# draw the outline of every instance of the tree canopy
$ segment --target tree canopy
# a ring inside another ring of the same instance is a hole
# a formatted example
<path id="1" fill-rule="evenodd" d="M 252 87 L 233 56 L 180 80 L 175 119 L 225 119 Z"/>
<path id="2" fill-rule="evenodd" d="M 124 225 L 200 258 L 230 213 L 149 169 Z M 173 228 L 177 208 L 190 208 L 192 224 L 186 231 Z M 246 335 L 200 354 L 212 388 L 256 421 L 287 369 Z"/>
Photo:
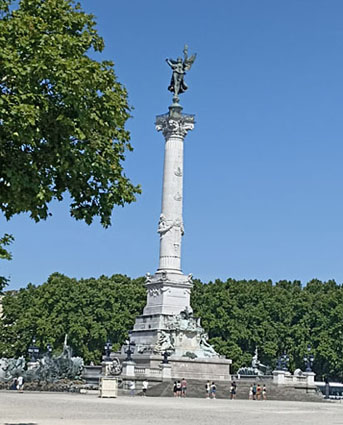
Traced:
<path id="1" fill-rule="evenodd" d="M 311 344 L 315 358 L 314 370 L 320 378 L 326 375 L 343 380 L 343 287 L 332 281 L 311 280 L 304 288 L 299 281 L 281 281 L 274 284 L 270 281 L 240 280 L 229 279 L 225 282 L 218 280 L 205 284 L 196 279 L 191 296 L 191 302 L 195 316 L 202 319 L 202 325 L 209 334 L 210 341 L 218 352 L 232 359 L 234 373 L 240 366 L 249 366 L 257 345 L 261 363 L 275 366 L 278 356 L 285 351 L 290 356 L 290 369 L 304 368 L 303 358 L 307 351 L 307 345 Z M 141 313 L 146 302 L 146 292 L 143 284 L 144 278 L 133 279 L 120 275 L 115 275 L 110 278 L 103 276 L 98 279 L 74 279 L 55 273 L 41 286 L 30 285 L 16 292 L 7 292 L 3 299 L 3 317 L 0 321 L 0 357 L 25 355 L 34 334 L 42 351 L 49 342 L 57 351 L 61 349 L 65 333 L 77 356 L 82 356 L 86 362 L 99 362 L 107 338 L 114 342 L 114 349 L 118 349 L 125 340 L 134 323 L 136 316 Z"/>
<path id="2" fill-rule="evenodd" d="M 8 291 L 3 300 L 3 319 L 0 323 L 0 356 L 10 357 L 22 354 L 26 355 L 33 336 L 36 336 L 37 342 L 41 350 L 45 350 L 48 343 L 58 351 L 62 348 L 65 335 L 68 334 L 68 340 L 76 355 L 81 355 L 88 362 L 93 361 L 99 363 L 105 342 L 109 339 L 113 342 L 113 349 L 119 349 L 121 344 L 128 336 L 128 332 L 133 326 L 136 316 L 141 313 L 145 303 L 145 289 L 143 285 L 144 278 L 133 280 L 123 275 L 115 275 L 109 278 L 102 275 L 99 279 L 72 279 L 60 274 L 56 273 L 51 275 L 46 283 L 37 287 L 31 284 L 17 292 Z"/>
<path id="3" fill-rule="evenodd" d="M 49 216 L 49 203 L 54 199 L 61 201 L 66 192 L 70 194 L 70 211 L 72 216 L 89 224 L 95 216 L 99 216 L 102 224 L 107 227 L 111 221 L 111 213 L 114 206 L 132 202 L 140 191 L 139 186 L 134 186 L 125 175 L 122 163 L 125 158 L 125 152 L 132 150 L 129 133 L 124 127 L 130 113 L 126 89 L 117 81 L 111 61 L 95 61 L 89 55 L 90 51 L 101 52 L 104 47 L 104 40 L 97 34 L 94 17 L 82 11 L 81 6 L 70 0 L 20 0 L 18 7 L 12 0 L 0 0 L 0 209 L 8 220 L 17 213 L 28 212 L 36 222 Z"/>

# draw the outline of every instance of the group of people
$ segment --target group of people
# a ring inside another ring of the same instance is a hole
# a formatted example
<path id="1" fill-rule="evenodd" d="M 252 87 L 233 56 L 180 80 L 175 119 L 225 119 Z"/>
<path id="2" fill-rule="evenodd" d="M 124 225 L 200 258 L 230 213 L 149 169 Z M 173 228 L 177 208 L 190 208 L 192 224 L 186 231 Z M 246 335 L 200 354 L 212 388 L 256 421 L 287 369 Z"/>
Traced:
<path id="1" fill-rule="evenodd" d="M 207 381 L 206 386 L 205 384 L 206 398 L 208 399 L 210 398 L 215 399 L 216 397 L 216 386 L 215 382 L 210 383 L 210 381 Z"/>
<path id="2" fill-rule="evenodd" d="M 181 397 L 186 397 L 187 389 L 187 382 L 185 378 L 182 378 L 182 380 L 174 381 L 173 390 L 174 397 L 180 398 Z"/>
<path id="3" fill-rule="evenodd" d="M 249 391 L 249 400 L 266 400 L 267 398 L 267 390 L 265 385 L 263 384 L 262 386 L 258 384 L 254 383 L 254 384 L 250 386 Z"/>
<path id="4" fill-rule="evenodd" d="M 136 387 L 135 382 L 136 381 L 128 381 L 128 385 L 127 383 L 130 392 L 130 396 L 135 396 Z M 145 379 L 142 383 L 142 396 L 146 396 L 147 388 L 148 390 L 148 385 L 149 385 L 147 380 Z"/>

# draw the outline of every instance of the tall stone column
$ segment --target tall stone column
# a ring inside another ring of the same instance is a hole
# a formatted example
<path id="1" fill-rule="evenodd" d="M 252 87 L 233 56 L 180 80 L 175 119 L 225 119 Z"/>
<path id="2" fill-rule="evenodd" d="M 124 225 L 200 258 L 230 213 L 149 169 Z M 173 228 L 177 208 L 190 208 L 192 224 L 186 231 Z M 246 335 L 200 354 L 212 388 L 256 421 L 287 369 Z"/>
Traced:
<path id="1" fill-rule="evenodd" d="M 152 277 L 149 273 L 146 278 L 147 296 L 147 304 L 144 310 L 145 315 L 153 314 L 176 315 L 187 308 L 191 312 L 190 301 L 190 291 L 192 287 L 192 275 L 185 276 L 181 270 L 181 242 L 184 231 L 182 212 L 183 206 L 183 159 L 184 139 L 188 131 L 194 129 L 194 115 L 182 114 L 182 107 L 178 104 L 173 104 L 169 109 L 169 113 L 157 116 L 156 121 L 156 130 L 162 132 L 165 139 L 165 150 L 162 197 L 162 209 L 158 226 L 158 232 L 160 236 L 160 243 L 159 266 L 157 271 Z"/>
<path id="2" fill-rule="evenodd" d="M 177 113 L 171 108 L 171 113 L 156 117 L 156 127 L 157 131 L 162 131 L 165 141 L 165 149 L 162 200 L 162 208 L 158 228 L 158 232 L 160 235 L 160 247 L 159 266 L 158 271 L 171 271 L 174 273 L 181 273 L 181 240 L 184 233 L 183 218 L 182 214 L 183 206 L 183 159 L 184 139 L 188 131 L 194 129 L 194 116 Z"/>

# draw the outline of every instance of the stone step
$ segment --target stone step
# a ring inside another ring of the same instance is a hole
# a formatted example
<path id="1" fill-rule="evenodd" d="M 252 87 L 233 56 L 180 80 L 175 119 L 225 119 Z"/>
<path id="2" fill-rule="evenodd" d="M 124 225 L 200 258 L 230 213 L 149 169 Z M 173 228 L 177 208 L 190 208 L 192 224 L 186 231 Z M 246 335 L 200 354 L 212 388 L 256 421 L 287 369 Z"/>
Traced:
<path id="1" fill-rule="evenodd" d="M 274 400 L 301 401 L 323 401 L 323 397 L 321 393 L 316 391 L 316 387 L 304 387 L 287 385 L 279 386 L 270 383 L 266 383 L 267 393 L 267 400 Z M 158 383 L 149 388 L 147 392 L 147 396 L 152 397 L 173 397 L 174 395 L 173 389 L 174 385 L 174 381 L 168 381 L 166 382 Z M 198 398 L 206 398 L 205 381 L 191 380 L 187 380 L 187 397 Z M 216 398 L 221 399 L 230 399 L 230 392 L 231 382 L 216 382 Z M 239 382 L 238 380 L 236 399 L 249 399 L 249 394 L 250 382 Z"/>

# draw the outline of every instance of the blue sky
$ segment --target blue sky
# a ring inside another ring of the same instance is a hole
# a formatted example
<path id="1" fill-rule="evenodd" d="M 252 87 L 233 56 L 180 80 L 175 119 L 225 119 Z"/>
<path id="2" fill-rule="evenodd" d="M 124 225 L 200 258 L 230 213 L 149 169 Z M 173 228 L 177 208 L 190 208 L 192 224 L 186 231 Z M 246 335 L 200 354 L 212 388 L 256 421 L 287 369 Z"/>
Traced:
<path id="1" fill-rule="evenodd" d="M 125 164 L 126 173 L 134 182 L 142 185 L 143 193 L 134 204 L 113 210 L 113 226 L 105 231 L 97 220 L 90 226 L 69 218 L 68 202 L 53 203 L 51 219 L 37 224 L 23 214 L 6 223 L 2 218 L 2 232 L 12 232 L 16 239 L 12 247 L 13 261 L 1 263 L 2 273 L 11 278 L 10 289 L 26 286 L 30 282 L 40 285 L 55 271 L 79 278 L 122 273 L 135 277 L 157 270 L 159 239 L 156 231 L 160 212 L 164 145 L 163 136 L 154 130 L 155 115 L 166 112 L 172 99 L 167 89 L 171 72 L 164 58 L 181 56 L 184 43 L 189 45 L 190 52 L 198 52 L 197 60 L 185 79 L 190 89 L 180 97 L 185 112 L 196 114 L 196 127 L 188 135 L 185 142 L 183 270 L 206 282 L 218 278 L 290 280 L 297 279 L 305 283 L 312 278 L 343 280 L 343 171 L 343 2 L 339 0 L 222 0 L 144 1 L 82 0 L 83 9 L 96 15 L 99 33 L 104 37 L 106 49 L 98 58 L 114 60 L 118 80 L 127 87 L 134 117 L 127 122 L 135 152 L 128 154 Z"/>

